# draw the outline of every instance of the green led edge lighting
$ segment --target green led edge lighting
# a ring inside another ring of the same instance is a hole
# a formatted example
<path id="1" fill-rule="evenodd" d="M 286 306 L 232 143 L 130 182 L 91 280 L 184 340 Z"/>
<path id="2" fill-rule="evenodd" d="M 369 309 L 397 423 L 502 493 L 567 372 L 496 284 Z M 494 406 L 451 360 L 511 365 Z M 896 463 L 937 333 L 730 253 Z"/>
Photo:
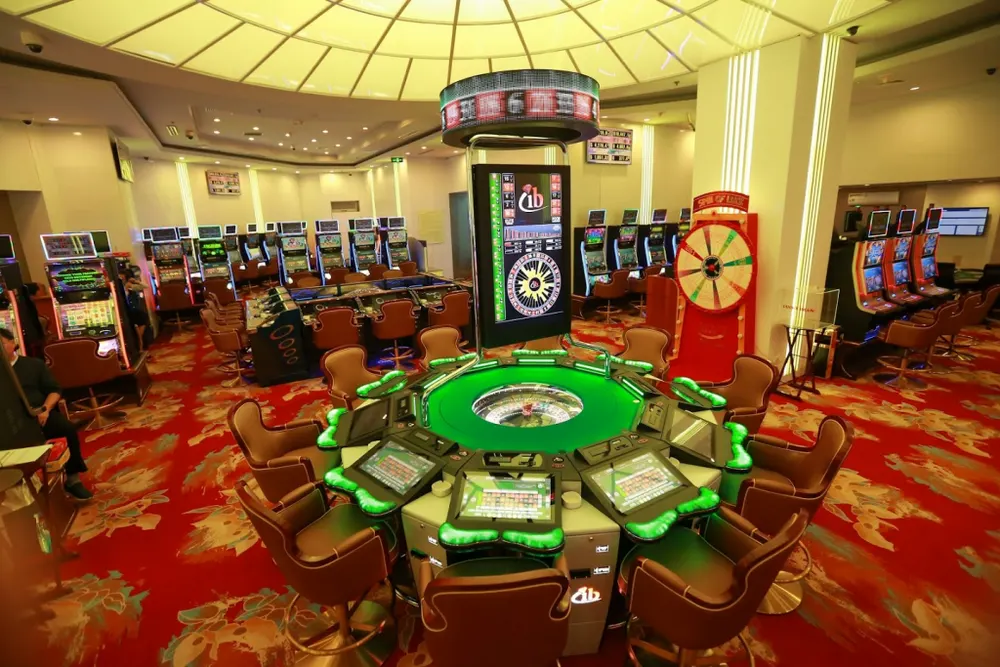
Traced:
<path id="1" fill-rule="evenodd" d="M 398 506 L 394 501 L 383 501 L 378 499 L 373 496 L 365 488 L 357 488 L 354 494 L 360 508 L 366 513 L 370 515 L 379 515 L 387 513 L 393 510 Z"/>
<path id="2" fill-rule="evenodd" d="M 494 295 L 504 294 L 504 267 L 502 253 L 503 244 L 502 231 L 502 211 L 500 174 L 494 173 L 490 177 L 491 225 L 491 252 Z M 503 321 L 505 317 L 505 308 L 503 299 L 495 299 L 494 316 L 497 321 Z"/>
<path id="3" fill-rule="evenodd" d="M 641 388 L 636 385 L 626 378 L 622 378 L 621 383 L 624 388 L 630 393 L 636 396 L 637 398 L 642 399 L 645 395 Z"/>
<path id="4" fill-rule="evenodd" d="M 694 392 L 711 403 L 714 409 L 726 408 L 727 403 L 724 397 L 701 388 L 693 379 L 685 377 L 677 377 L 672 381 Z"/>
<path id="5" fill-rule="evenodd" d="M 499 537 L 499 532 L 495 530 L 484 529 L 482 530 L 465 530 L 457 528 L 447 522 L 440 527 L 438 538 L 440 543 L 451 546 L 458 547 L 469 546 L 482 543 L 496 541 Z"/>
<path id="6" fill-rule="evenodd" d="M 653 370 L 653 364 L 646 362 L 634 360 L 627 360 L 611 354 L 611 361 L 614 363 L 625 365 L 636 368 L 645 372 L 649 372 Z M 608 356 L 603 353 L 597 356 L 597 361 L 602 361 Z"/>
<path id="7" fill-rule="evenodd" d="M 518 365 L 556 365 L 557 360 L 553 358 L 520 358 L 516 360 Z"/>
<path id="8" fill-rule="evenodd" d="M 358 489 L 357 483 L 347 478 L 343 475 L 344 470 L 343 466 L 329 470 L 324 476 L 324 480 L 327 485 L 332 488 L 353 493 Z"/>
<path id="9" fill-rule="evenodd" d="M 604 374 L 604 369 L 590 365 L 586 363 L 580 362 L 574 362 L 574 369 L 579 370 L 590 373 L 603 376 Z"/>
<path id="10" fill-rule="evenodd" d="M 502 538 L 505 542 L 522 546 L 531 549 L 550 551 L 560 548 L 564 543 L 564 534 L 562 528 L 556 528 L 551 531 L 544 533 L 530 533 L 526 532 L 509 530 L 502 533 Z"/>
<path id="11" fill-rule="evenodd" d="M 687 515 L 712 511 L 718 508 L 721 501 L 720 496 L 714 491 L 707 487 L 701 487 L 697 498 L 691 500 L 683 503 L 677 506 L 676 511 L 679 515 Z"/>
<path id="12" fill-rule="evenodd" d="M 321 433 L 317 439 L 317 446 L 322 449 L 334 449 L 338 447 L 338 444 L 334 437 L 340 419 L 342 415 L 348 412 L 346 408 L 335 408 L 327 413 L 328 428 Z"/>
<path id="13" fill-rule="evenodd" d="M 520 350 L 514 350 L 512 354 L 516 357 L 527 357 L 550 356 L 568 356 L 569 352 L 561 349 L 545 350 L 543 351 L 522 349 Z"/>
<path id="14" fill-rule="evenodd" d="M 731 443 L 733 458 L 726 465 L 726 469 L 736 472 L 747 472 L 752 468 L 753 464 L 752 459 L 744 445 L 746 439 L 748 435 L 748 429 L 740 423 L 728 422 L 722 426 L 731 432 Z"/>
<path id="15" fill-rule="evenodd" d="M 385 385 L 399 377 L 407 375 L 403 370 L 393 370 L 383 376 L 378 380 L 361 386 L 356 390 L 357 395 L 364 398 L 373 391 L 378 388 Z M 391 391 L 397 390 L 397 388 L 393 388 Z"/>
<path id="16" fill-rule="evenodd" d="M 485 361 L 475 365 L 469 371 L 476 371 L 483 370 L 496 367 L 500 365 L 500 361 L 496 359 L 492 359 L 494 360 Z"/>
<path id="17" fill-rule="evenodd" d="M 632 534 L 642 540 L 654 540 L 664 536 L 678 517 L 678 513 L 673 510 L 669 510 L 650 521 L 642 523 L 631 522 L 626 524 L 625 528 Z"/>
<path id="18" fill-rule="evenodd" d="M 431 360 L 428 364 L 430 368 L 435 368 L 439 366 L 454 363 L 467 361 L 475 357 L 477 355 L 474 353 L 469 353 L 456 357 L 448 357 Z"/>

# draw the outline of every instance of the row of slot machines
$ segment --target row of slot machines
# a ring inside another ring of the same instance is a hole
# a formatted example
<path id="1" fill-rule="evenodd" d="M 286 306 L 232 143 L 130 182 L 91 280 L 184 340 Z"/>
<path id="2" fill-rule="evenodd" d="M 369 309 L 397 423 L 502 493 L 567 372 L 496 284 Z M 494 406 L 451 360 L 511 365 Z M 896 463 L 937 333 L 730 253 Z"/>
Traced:
<path id="1" fill-rule="evenodd" d="M 592 293 L 595 283 L 609 283 L 612 272 L 619 270 L 630 270 L 630 277 L 639 277 L 643 268 L 656 265 L 672 266 L 675 260 L 679 231 L 679 223 L 666 223 L 667 209 L 655 209 L 649 222 L 639 223 L 639 209 L 624 209 L 620 226 L 606 226 L 606 209 L 597 209 L 588 211 L 588 219 L 586 227 L 574 229 L 574 247 L 579 247 L 579 253 L 574 253 L 574 293 L 581 296 L 588 296 Z"/>
<path id="2" fill-rule="evenodd" d="M 856 241 L 833 246 L 827 273 L 827 287 L 841 290 L 836 319 L 842 338 L 852 342 L 864 344 L 878 337 L 880 331 L 893 319 L 907 316 L 914 311 L 933 305 L 936 299 L 949 296 L 952 291 L 934 284 L 938 275 L 937 250 L 942 209 L 930 207 L 919 224 L 916 209 L 901 208 L 894 217 L 891 210 L 873 210 L 859 230 Z"/>

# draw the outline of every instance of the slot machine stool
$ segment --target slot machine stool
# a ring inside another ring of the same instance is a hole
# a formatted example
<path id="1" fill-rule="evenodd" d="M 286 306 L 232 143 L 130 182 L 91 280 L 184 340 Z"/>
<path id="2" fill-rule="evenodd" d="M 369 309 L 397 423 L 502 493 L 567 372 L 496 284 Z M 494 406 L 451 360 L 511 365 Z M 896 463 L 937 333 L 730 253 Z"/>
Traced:
<path id="1" fill-rule="evenodd" d="M 593 297 L 607 301 L 605 305 L 598 308 L 596 312 L 604 317 L 605 324 L 619 321 L 612 316 L 620 314 L 621 309 L 612 305 L 612 301 L 626 297 L 629 287 L 629 270 L 618 270 L 613 273 L 610 283 L 595 283 L 593 287 Z"/>
<path id="2" fill-rule="evenodd" d="M 416 316 L 413 311 L 413 302 L 408 299 L 397 299 L 382 303 L 380 307 L 380 316 L 373 319 L 371 323 L 372 334 L 379 340 L 386 341 L 392 341 L 392 346 L 383 349 L 378 361 L 387 365 L 390 361 L 395 368 L 400 368 L 401 361 L 413 359 L 414 353 L 412 347 L 399 345 L 400 339 L 414 336 L 416 332 Z"/>
<path id="3" fill-rule="evenodd" d="M 96 394 L 95 386 L 117 379 L 123 375 L 117 350 L 102 358 L 98 353 L 98 341 L 87 338 L 55 341 L 45 347 L 45 357 L 54 378 L 63 390 L 85 389 L 88 395 L 81 399 L 63 401 L 67 411 L 66 416 L 71 420 L 82 418 L 89 420 L 84 430 L 98 430 L 123 422 L 127 414 L 113 409 L 124 399 L 123 395 L 111 393 Z"/>

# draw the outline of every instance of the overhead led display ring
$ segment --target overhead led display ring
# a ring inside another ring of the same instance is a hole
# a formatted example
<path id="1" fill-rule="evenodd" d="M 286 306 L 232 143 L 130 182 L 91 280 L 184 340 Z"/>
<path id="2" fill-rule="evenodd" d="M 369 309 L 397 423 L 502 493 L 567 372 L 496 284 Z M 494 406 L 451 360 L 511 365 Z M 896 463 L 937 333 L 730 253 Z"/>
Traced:
<path id="1" fill-rule="evenodd" d="M 458 81 L 443 89 L 440 95 L 442 134 L 444 143 L 458 147 L 466 147 L 473 136 L 480 134 L 495 134 L 538 137 L 572 143 L 590 139 L 598 134 L 599 104 L 599 84 L 593 79 L 580 73 L 555 70 L 513 70 L 480 75 Z M 476 145 L 483 148 L 492 147 L 487 140 Z"/>

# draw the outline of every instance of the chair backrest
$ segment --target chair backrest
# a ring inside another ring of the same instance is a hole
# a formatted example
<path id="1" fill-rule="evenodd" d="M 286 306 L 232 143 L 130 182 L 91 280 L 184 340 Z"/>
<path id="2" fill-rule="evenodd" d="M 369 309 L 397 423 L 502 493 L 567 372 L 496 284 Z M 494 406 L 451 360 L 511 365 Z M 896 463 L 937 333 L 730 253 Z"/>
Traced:
<path id="1" fill-rule="evenodd" d="M 595 283 L 593 290 L 594 295 L 603 299 L 615 299 L 623 297 L 628 291 L 630 270 L 617 270 L 612 273 L 610 282 L 606 283 Z"/>
<path id="2" fill-rule="evenodd" d="M 354 309 L 347 307 L 337 307 L 326 309 L 316 314 L 316 324 L 312 336 L 313 342 L 316 348 L 322 350 L 328 350 L 343 346 L 356 344 L 359 339 L 359 332 L 354 320 L 355 316 Z"/>
<path id="3" fill-rule="evenodd" d="M 902 320 L 893 320 L 889 325 L 885 340 L 888 344 L 915 350 L 925 350 L 930 348 L 937 340 L 939 336 L 946 335 L 949 330 L 960 326 L 960 310 L 963 305 L 968 305 L 968 300 L 964 304 L 957 301 L 952 301 L 937 309 L 934 321 L 928 324 Z"/>
<path id="4" fill-rule="evenodd" d="M 973 313 L 970 317 L 970 324 L 979 324 L 985 319 L 996 304 L 998 298 L 1000 298 L 1000 285 L 993 285 L 985 290 L 981 299 L 974 309 Z"/>
<path id="5" fill-rule="evenodd" d="M 357 388 L 376 380 L 381 376 L 368 370 L 366 363 L 367 352 L 364 346 L 358 345 L 349 345 L 344 347 L 329 350 L 322 357 L 320 366 L 329 389 L 345 395 L 349 399 L 355 398 Z"/>
<path id="6" fill-rule="evenodd" d="M 408 299 L 393 299 L 380 304 L 381 317 L 371 321 L 372 332 L 375 337 L 384 340 L 390 340 L 412 335 L 416 333 L 416 322 L 413 312 L 413 302 Z"/>
<path id="7" fill-rule="evenodd" d="M 619 355 L 622 359 L 647 362 L 653 364 L 653 373 L 660 376 L 669 366 L 669 353 L 672 337 L 668 331 L 650 325 L 640 324 L 628 328 L 624 333 L 625 350 Z"/>
<path id="8" fill-rule="evenodd" d="M 441 303 L 441 310 L 430 310 L 428 316 L 430 322 L 435 325 L 446 324 L 461 328 L 467 326 L 470 321 L 470 294 L 465 290 L 457 290 L 445 294 Z"/>
<path id="9" fill-rule="evenodd" d="M 302 281 L 310 278 L 314 278 L 313 274 L 308 271 L 299 271 L 289 275 L 290 285 L 293 287 L 299 287 L 301 282 Z"/>
<path id="10" fill-rule="evenodd" d="M 188 293 L 186 283 L 178 282 L 166 282 L 159 285 L 156 294 L 156 304 L 157 310 L 164 311 L 182 310 L 192 308 L 193 305 L 190 294 Z"/>
<path id="11" fill-rule="evenodd" d="M 255 399 L 244 399 L 229 409 L 227 420 L 231 433 L 246 458 L 254 464 L 265 464 L 269 461 L 283 456 L 289 448 L 284 430 L 271 430 L 264 424 L 261 406 Z"/>
<path id="12" fill-rule="evenodd" d="M 643 277 L 647 277 L 659 275 L 662 272 L 663 266 L 662 264 L 653 264 L 643 269 Z"/>
<path id="13" fill-rule="evenodd" d="M 569 580 L 558 570 L 545 568 L 510 575 L 436 578 L 425 589 L 421 610 L 425 640 L 435 667 L 468 667 L 473 664 L 477 667 L 551 667 L 563 652 L 568 636 L 570 607 L 562 608 L 561 603 L 569 588 Z M 503 627 L 504 641 L 492 643 L 487 651 L 482 650 L 482 629 Z"/>
<path id="14" fill-rule="evenodd" d="M 389 571 L 385 537 L 372 527 L 364 527 L 339 542 L 329 540 L 323 545 L 325 553 L 302 553 L 296 544 L 297 524 L 294 516 L 299 513 L 322 516 L 325 505 L 320 488 L 316 488 L 289 507 L 275 513 L 264 506 L 250 490 L 245 481 L 241 480 L 236 484 L 235 492 L 244 510 L 277 566 L 291 587 L 310 602 L 328 606 L 344 604 L 352 600 L 364 598 L 371 587 L 388 577 Z"/>
<path id="15" fill-rule="evenodd" d="M 815 442 L 803 461 L 796 468 L 793 482 L 797 490 L 819 491 L 821 501 L 826 494 L 835 477 L 853 444 L 853 429 L 845 420 L 838 416 L 831 415 L 824 418 L 819 425 Z"/>
<path id="16" fill-rule="evenodd" d="M 404 277 L 402 271 L 398 269 L 390 269 L 382 273 L 382 279 L 392 279 Z"/>
<path id="17" fill-rule="evenodd" d="M 364 273 L 356 272 L 351 272 L 344 275 L 343 279 L 343 283 L 354 283 L 363 282 L 369 279 Z"/>
<path id="18" fill-rule="evenodd" d="M 372 264 L 367 267 L 370 279 L 375 280 L 381 279 L 383 275 L 389 268 L 384 264 L 378 263 L 380 264 Z"/>
<path id="19" fill-rule="evenodd" d="M 405 262 L 401 262 L 399 265 L 399 268 L 404 276 L 415 276 L 418 272 L 417 268 L 417 263 L 413 261 L 409 261 Z"/>
<path id="20" fill-rule="evenodd" d="M 114 379 L 122 374 L 117 350 L 106 356 L 100 356 L 98 352 L 99 346 L 96 340 L 87 338 L 83 339 L 53 341 L 47 345 L 44 350 L 46 361 L 56 382 L 64 389 L 69 388 L 90 387 Z"/>
<path id="21" fill-rule="evenodd" d="M 775 390 L 779 377 L 776 368 L 766 359 L 753 355 L 738 355 L 733 363 L 733 377 L 729 384 L 710 390 L 724 396 L 727 401 L 727 408 L 766 408 L 769 403 L 770 394 Z"/>
<path id="22" fill-rule="evenodd" d="M 330 280 L 329 278 L 331 284 L 340 284 L 344 282 L 347 275 L 352 272 L 349 268 L 342 267 L 329 270 Z"/>
<path id="23" fill-rule="evenodd" d="M 321 280 L 314 276 L 309 276 L 298 279 L 295 283 L 295 287 L 302 288 L 318 287 L 322 284 Z"/>
<path id="24" fill-rule="evenodd" d="M 458 328 L 448 325 L 435 325 L 421 330 L 418 334 L 418 345 L 423 351 L 422 361 L 426 363 L 436 359 L 457 357 L 465 353 L 459 346 L 462 334 Z"/>

